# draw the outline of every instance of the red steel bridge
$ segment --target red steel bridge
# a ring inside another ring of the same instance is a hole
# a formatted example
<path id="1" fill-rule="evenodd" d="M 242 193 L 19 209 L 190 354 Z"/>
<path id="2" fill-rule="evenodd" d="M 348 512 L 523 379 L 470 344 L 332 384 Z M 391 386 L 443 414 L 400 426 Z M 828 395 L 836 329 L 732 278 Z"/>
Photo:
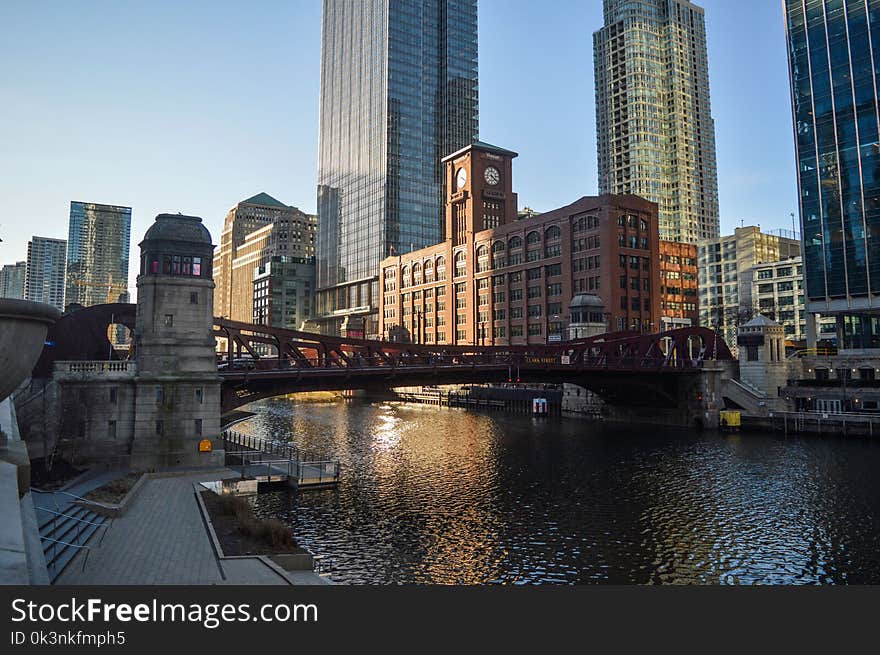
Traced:
<path id="1" fill-rule="evenodd" d="M 707 364 L 734 359 L 720 335 L 706 328 L 692 327 L 651 335 L 622 332 L 554 344 L 511 346 L 470 346 L 426 345 L 336 337 L 237 322 L 215 318 L 214 334 L 224 350 L 218 369 L 223 382 L 222 407 L 225 412 L 258 399 L 303 391 L 332 390 L 378 390 L 407 386 L 504 382 L 571 383 L 590 389 L 612 404 L 668 408 L 702 404 L 702 376 Z"/>
<path id="2" fill-rule="evenodd" d="M 593 391 L 612 405 L 635 411 L 641 407 L 649 417 L 654 410 L 678 410 L 683 418 L 701 415 L 713 390 L 709 378 L 722 362 L 734 360 L 721 336 L 706 328 L 693 327 L 649 335 L 621 332 L 554 344 L 511 346 L 484 346 L 423 345 L 328 336 L 287 329 L 255 325 L 217 318 L 212 329 L 223 355 L 218 357 L 218 373 L 222 380 L 222 409 L 224 413 L 259 399 L 298 392 L 328 390 L 356 390 L 379 391 L 406 386 L 519 382 L 526 383 L 572 383 Z M 45 349 L 34 371 L 34 378 L 51 377 L 54 361 L 115 359 L 124 356 L 114 351 L 106 336 L 111 322 L 134 328 L 135 304 L 114 304 L 89 307 L 66 315 L 50 328 Z"/>

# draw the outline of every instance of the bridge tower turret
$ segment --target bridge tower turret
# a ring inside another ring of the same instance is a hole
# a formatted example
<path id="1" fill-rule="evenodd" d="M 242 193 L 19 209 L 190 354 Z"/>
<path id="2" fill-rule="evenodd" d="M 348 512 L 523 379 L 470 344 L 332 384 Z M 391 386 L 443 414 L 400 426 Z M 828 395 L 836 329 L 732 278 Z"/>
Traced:
<path id="1" fill-rule="evenodd" d="M 131 454 L 132 468 L 161 468 L 179 466 L 214 466 L 223 464 L 223 453 L 220 439 L 220 382 L 217 371 L 213 333 L 213 296 L 212 261 L 214 248 L 210 234 L 200 218 L 178 214 L 160 214 L 147 232 L 141 244 L 141 263 L 137 283 L 137 314 L 135 336 L 135 354 L 137 364 L 134 437 Z M 207 438 L 211 443 L 210 451 L 200 447 Z"/>

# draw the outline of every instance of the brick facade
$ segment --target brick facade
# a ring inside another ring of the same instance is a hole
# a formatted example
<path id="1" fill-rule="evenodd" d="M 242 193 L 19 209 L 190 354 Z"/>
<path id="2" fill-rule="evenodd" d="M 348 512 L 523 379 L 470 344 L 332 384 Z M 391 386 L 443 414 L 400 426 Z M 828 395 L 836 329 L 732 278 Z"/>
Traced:
<path id="1" fill-rule="evenodd" d="M 517 221 L 517 196 L 512 190 L 512 160 L 517 154 L 479 142 L 445 158 L 447 188 L 445 241 L 433 246 L 383 260 L 380 266 L 380 330 L 381 338 L 427 344 L 496 345 L 545 343 L 566 340 L 570 300 L 578 293 L 594 293 L 604 300 L 607 330 L 659 331 L 660 321 L 660 251 L 657 205 L 634 195 L 584 197 L 567 206 Z"/>

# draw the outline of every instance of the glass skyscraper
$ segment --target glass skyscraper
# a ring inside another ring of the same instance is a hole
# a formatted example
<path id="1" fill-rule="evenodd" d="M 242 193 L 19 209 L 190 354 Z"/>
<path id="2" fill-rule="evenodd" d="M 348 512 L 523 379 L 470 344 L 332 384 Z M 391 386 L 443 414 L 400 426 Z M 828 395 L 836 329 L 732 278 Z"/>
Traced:
<path id="1" fill-rule="evenodd" d="M 661 239 L 690 243 L 719 237 L 719 212 L 714 121 L 711 114 L 704 10 L 687 0 L 604 0 L 604 27 L 593 34 L 599 182 L 600 194 L 634 194 L 658 203 Z"/>
<path id="2" fill-rule="evenodd" d="M 72 201 L 70 207 L 65 305 L 79 304 L 85 307 L 107 303 L 128 302 L 128 280 L 131 208 L 127 207 Z"/>
<path id="3" fill-rule="evenodd" d="M 878 135 L 877 71 L 880 66 L 880 0 L 785 0 L 799 185 L 808 314 L 837 315 L 839 345 L 845 349 L 880 348 L 880 141 Z M 815 341 L 815 322 L 808 320 L 808 332 Z"/>
<path id="4" fill-rule="evenodd" d="M 319 324 L 327 333 L 346 328 L 374 335 L 377 329 L 378 269 L 380 259 L 436 243 L 443 239 L 444 182 L 441 158 L 478 140 L 477 0 L 323 0 L 318 190 L 317 279 Z"/>

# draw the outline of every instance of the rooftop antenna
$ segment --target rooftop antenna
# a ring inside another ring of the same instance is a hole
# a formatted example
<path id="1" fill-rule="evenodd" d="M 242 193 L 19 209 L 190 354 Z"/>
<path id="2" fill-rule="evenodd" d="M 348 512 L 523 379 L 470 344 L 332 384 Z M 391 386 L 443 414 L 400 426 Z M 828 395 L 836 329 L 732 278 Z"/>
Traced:
<path id="1" fill-rule="evenodd" d="M 790 215 L 792 220 L 793 238 L 797 238 L 797 232 L 796 227 L 795 216 L 794 212 L 791 212 Z"/>

